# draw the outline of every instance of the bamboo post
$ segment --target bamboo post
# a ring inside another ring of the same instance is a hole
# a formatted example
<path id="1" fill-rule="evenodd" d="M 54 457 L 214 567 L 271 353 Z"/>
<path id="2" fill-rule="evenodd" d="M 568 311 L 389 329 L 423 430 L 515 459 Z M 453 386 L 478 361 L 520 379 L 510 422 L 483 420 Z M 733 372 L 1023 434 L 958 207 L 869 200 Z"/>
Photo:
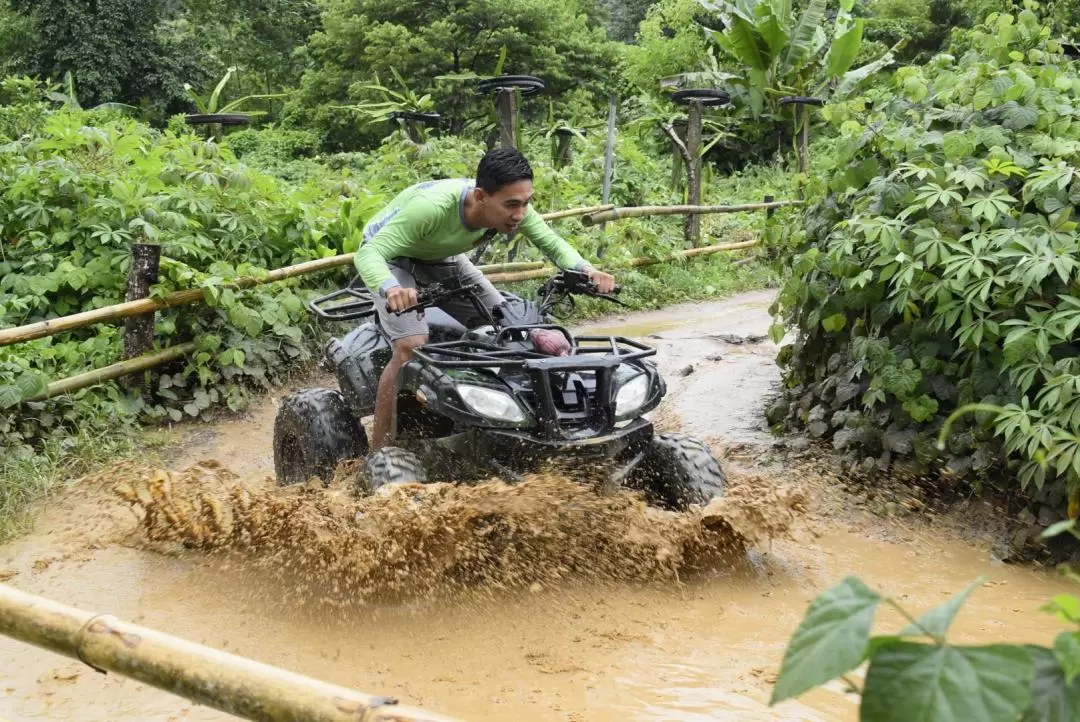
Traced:
<path id="1" fill-rule="evenodd" d="M 686 139 L 686 148 L 690 158 L 687 178 L 688 188 L 687 205 L 701 205 L 701 181 L 702 161 L 700 151 L 702 139 L 703 121 L 702 115 L 703 107 L 702 100 L 689 100 L 689 116 Z M 684 224 L 684 233 L 687 241 L 694 247 L 699 246 L 701 241 L 701 219 L 699 214 L 691 214 L 686 217 Z"/>
<path id="2" fill-rule="evenodd" d="M 617 109 L 617 96 L 613 94 L 610 98 L 607 125 L 607 133 L 605 149 L 602 189 L 602 204 L 608 204 L 610 200 L 611 188 L 613 177 L 614 156 L 616 133 Z M 598 251 L 598 255 L 602 255 L 605 246 L 601 245 Z M 601 230 L 605 230 L 605 226 L 601 223 Z"/>
<path id="3" fill-rule="evenodd" d="M 621 219 L 653 215 L 707 214 L 721 213 L 732 213 L 765 210 L 792 205 L 799 205 L 804 202 L 800 200 L 787 200 L 768 203 L 756 203 L 732 205 L 719 205 L 697 206 L 693 205 L 625 207 L 583 215 L 581 219 L 583 225 L 592 226 L 603 222 Z"/>
<path id="4" fill-rule="evenodd" d="M 518 144 L 517 129 L 517 118 L 518 112 L 517 93 L 514 88 L 499 88 L 497 98 L 500 120 L 500 146 L 504 148 L 516 148 Z"/>
<path id="5" fill-rule="evenodd" d="M 182 358 L 196 350 L 197 344 L 192 342 L 165 349 L 156 353 L 129 359 L 87 372 L 53 382 L 47 385 L 45 391 L 23 401 L 39 401 L 58 396 L 106 381 L 142 371 Z"/>
<path id="6" fill-rule="evenodd" d="M 258 722 L 281 722 L 296 720 L 311 722 L 453 722 L 450 718 L 401 704 L 391 698 L 374 696 L 328 683 L 119 620 L 113 616 L 88 612 L 0 584 L 0 634 L 76 659 L 101 672 L 113 672 L 237 717 Z"/>

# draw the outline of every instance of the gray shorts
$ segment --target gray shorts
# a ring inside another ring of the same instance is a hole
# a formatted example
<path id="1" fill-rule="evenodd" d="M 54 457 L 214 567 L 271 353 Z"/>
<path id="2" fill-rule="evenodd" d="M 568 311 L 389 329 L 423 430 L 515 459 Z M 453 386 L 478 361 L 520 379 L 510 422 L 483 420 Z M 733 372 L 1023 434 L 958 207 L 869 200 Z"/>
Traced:
<path id="1" fill-rule="evenodd" d="M 503 301 L 502 295 L 470 261 L 463 253 L 438 261 L 422 261 L 406 258 L 396 258 L 388 262 L 391 273 L 401 286 L 421 290 L 431 284 L 441 282 L 451 278 L 458 278 L 464 284 L 479 283 L 481 287 L 481 301 L 489 310 Z M 416 311 L 398 315 L 388 310 L 385 300 L 380 294 L 374 294 L 375 305 L 381 325 L 391 340 L 412 336 L 428 336 L 428 323 Z M 471 298 L 463 297 L 453 299 L 438 307 L 468 328 L 476 327 L 487 321 L 479 314 Z"/>

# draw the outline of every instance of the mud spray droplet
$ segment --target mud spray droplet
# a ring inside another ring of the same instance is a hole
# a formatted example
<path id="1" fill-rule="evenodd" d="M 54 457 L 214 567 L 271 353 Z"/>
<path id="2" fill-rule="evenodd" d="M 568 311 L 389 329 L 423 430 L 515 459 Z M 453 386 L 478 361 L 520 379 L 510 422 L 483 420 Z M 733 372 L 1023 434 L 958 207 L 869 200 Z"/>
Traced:
<path id="1" fill-rule="evenodd" d="M 436 484 L 404 486 L 386 495 L 357 499 L 348 490 L 352 469 L 340 470 L 328 489 L 316 483 L 283 489 L 245 482 L 218 463 L 202 462 L 179 472 L 128 468 L 114 492 L 139 513 L 139 543 L 161 552 L 196 551 L 224 557 L 279 580 L 289 603 L 344 609 L 368 602 L 380 603 L 518 588 L 537 593 L 563 579 L 676 581 L 688 573 L 730 565 L 744 556 L 747 548 L 763 540 L 786 535 L 796 517 L 802 495 L 757 477 L 732 483 L 726 495 L 705 507 L 678 513 L 647 506 L 639 496 L 625 490 L 603 495 L 557 474 L 538 474 L 512 485 L 493 480 L 473 485 Z"/>

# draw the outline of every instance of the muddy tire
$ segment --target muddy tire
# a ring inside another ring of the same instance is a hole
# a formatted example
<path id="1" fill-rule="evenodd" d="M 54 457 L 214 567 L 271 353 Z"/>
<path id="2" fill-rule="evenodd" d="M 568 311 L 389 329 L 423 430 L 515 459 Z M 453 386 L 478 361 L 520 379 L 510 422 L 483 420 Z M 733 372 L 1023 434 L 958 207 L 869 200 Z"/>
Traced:
<path id="1" fill-rule="evenodd" d="M 683 433 L 655 434 L 648 451 L 640 466 L 632 474 L 630 485 L 645 492 L 650 502 L 673 510 L 682 511 L 694 504 L 703 505 L 724 494 L 726 477 L 718 462 L 709 449 L 703 442 Z"/>
<path id="2" fill-rule="evenodd" d="M 364 495 L 373 493 L 382 487 L 391 484 L 428 483 L 428 477 L 423 461 L 418 455 L 404 448 L 388 446 L 371 453 L 368 457 L 358 480 L 358 494 Z"/>
<path id="3" fill-rule="evenodd" d="M 273 446 L 276 479 L 280 486 L 302 483 L 315 476 L 329 483 L 339 462 L 346 459 L 361 457 L 369 450 L 366 433 L 352 414 L 339 391 L 322 388 L 313 388 L 298 391 L 284 398 L 275 419 Z"/>

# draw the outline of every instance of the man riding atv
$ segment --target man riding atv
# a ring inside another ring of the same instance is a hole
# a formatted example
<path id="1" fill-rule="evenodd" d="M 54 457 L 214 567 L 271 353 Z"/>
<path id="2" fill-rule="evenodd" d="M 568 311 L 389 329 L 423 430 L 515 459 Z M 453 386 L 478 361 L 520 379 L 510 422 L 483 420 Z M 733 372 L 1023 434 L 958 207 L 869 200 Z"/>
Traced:
<path id="1" fill-rule="evenodd" d="M 585 272 L 601 294 L 615 289 L 615 277 L 591 267 L 572 246 L 554 232 L 531 206 L 533 172 L 527 159 L 516 149 L 502 148 L 487 152 L 479 163 L 475 180 L 455 179 L 421 182 L 401 192 L 365 226 L 362 243 L 355 256 L 355 265 L 365 286 L 372 292 L 379 321 L 393 343 L 393 356 L 381 375 L 376 396 L 371 452 L 390 444 L 399 371 L 428 340 L 428 326 L 421 311 L 405 311 L 418 304 L 418 289 L 451 280 L 480 285 L 482 302 L 490 309 L 503 302 L 503 297 L 464 254 L 499 232 L 513 234 L 520 231 L 558 267 Z M 469 328 L 483 322 L 472 302 L 449 300 L 441 309 Z"/>

